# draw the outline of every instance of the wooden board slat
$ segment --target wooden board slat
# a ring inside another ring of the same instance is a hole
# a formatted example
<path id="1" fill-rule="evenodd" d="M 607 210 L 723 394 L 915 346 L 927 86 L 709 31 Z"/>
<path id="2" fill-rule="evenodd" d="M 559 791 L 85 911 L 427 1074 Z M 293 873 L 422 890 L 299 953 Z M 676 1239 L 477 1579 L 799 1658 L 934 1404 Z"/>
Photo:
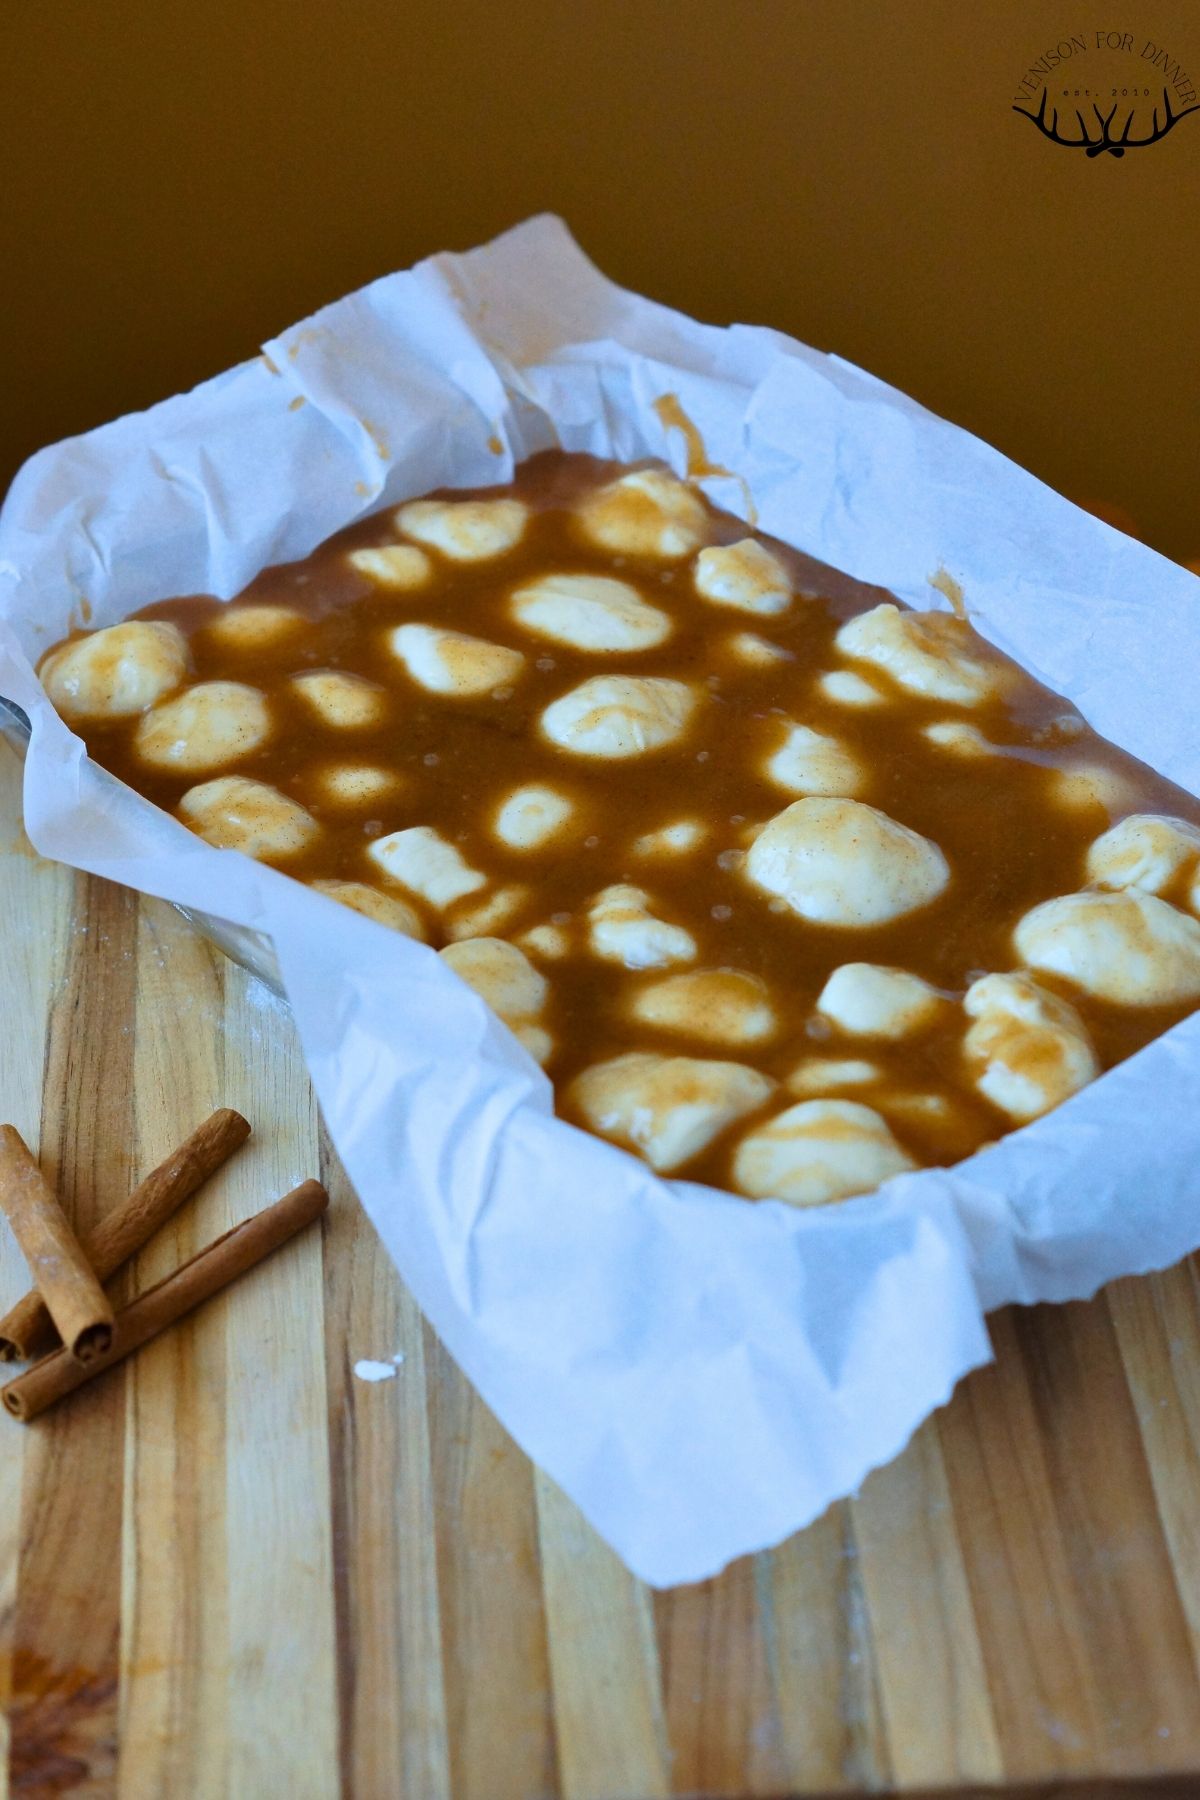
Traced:
<path id="1" fill-rule="evenodd" d="M 326 1139 L 322 1141 L 322 1174 L 331 1196 L 326 1262 L 325 1314 L 339 1704 L 341 1721 L 341 1772 L 345 1794 L 412 1794 L 451 1800 L 442 1631 L 437 1570 L 435 1503 L 427 1400 L 424 1328 L 420 1313 L 382 1255 Z M 392 1381 L 365 1384 L 352 1373 L 358 1360 L 399 1361 Z"/>
<path id="2" fill-rule="evenodd" d="M 961 1783 L 999 1780 L 1004 1772 L 991 1696 L 936 1421 L 920 1429 L 905 1455 L 870 1477 L 852 1508 L 874 1650 L 892 1778 L 899 1784 L 917 1786 L 948 1779 Z"/>
<path id="3" fill-rule="evenodd" d="M 25 1443 L 18 1578 L 14 1609 L 10 1710 L 11 1778 L 19 1793 L 73 1781 L 79 1794 L 110 1792 L 116 1780 L 121 1579 L 120 1543 L 123 1499 L 125 1370 L 117 1369 L 72 1416 L 60 1408 Z M 130 893 L 80 876 L 72 884 L 64 963 L 47 1020 L 39 1160 L 78 1229 L 87 1229 L 131 1184 L 133 1168 L 132 1064 L 136 1011 L 137 901 Z"/>
<path id="4" fill-rule="evenodd" d="M 631 1578 L 550 1480 L 533 1470 L 436 1342 L 377 1243 L 322 1132 L 288 1016 L 269 994 L 200 941 L 171 909 L 38 862 L 20 838 L 15 758 L 0 748 L 0 1112 L 30 1137 L 78 1220 L 93 1218 L 216 1104 L 238 1105 L 255 1124 L 253 1139 L 136 1261 L 132 1292 L 307 1174 L 322 1173 L 333 1201 L 322 1227 L 32 1430 L 0 1419 L 0 1798 L 239 1800 L 278 1792 L 314 1800 L 636 1800 L 927 1791 L 1091 1794 L 1200 1793 L 1200 1286 L 1195 1265 L 1117 1285 L 1089 1305 L 1003 1313 L 992 1322 L 998 1361 L 970 1378 L 898 1461 L 805 1533 L 709 1582 L 655 1596 Z M 23 1288 L 21 1259 L 0 1231 L 0 1306 Z M 368 1384 L 354 1370 L 363 1358 L 395 1367 L 392 1378 Z"/>
<path id="5" fill-rule="evenodd" d="M 44 1053 L 50 1012 L 64 955 L 60 934 L 65 929 L 74 877 L 66 869 L 36 860 L 23 837 L 14 803 L 17 771 L 11 754 L 0 740 L 0 920 L 9 922 L 0 950 L 4 1000 L 0 1009 L 0 1108 L 32 1147 L 40 1139 Z M 17 1596 L 22 1537 L 22 1493 L 27 1433 L 6 1433 L 0 1448 L 0 1800 L 8 1800 Z M 18 1294 L 25 1285 L 25 1267 L 9 1233 L 0 1229 L 0 1294 Z"/>
<path id="6" fill-rule="evenodd" d="M 765 1559 L 769 1578 L 767 1622 L 769 1657 L 778 1685 L 783 1757 L 788 1771 L 803 1769 L 811 1787 L 858 1792 L 892 1776 L 880 1691 L 876 1655 L 850 1506 L 836 1507 Z"/>
<path id="7" fill-rule="evenodd" d="M 224 1473 L 225 1359 L 221 1324 L 200 1316 L 190 1319 L 136 1358 L 127 1370 L 126 1467 L 124 1517 L 119 1790 L 124 1800 L 137 1800 L 137 1782 L 153 1793 L 180 1791 L 191 1771 L 198 1800 L 224 1792 L 226 1779 L 222 1677 L 228 1655 Z M 157 1165 L 178 1140 L 180 1120 L 186 1129 L 215 1109 L 223 1089 L 223 964 L 168 908 L 146 908 L 140 914 L 138 941 L 139 1016 L 133 1068 L 138 1171 Z M 228 1227 L 228 1205 L 220 1184 L 210 1184 L 139 1254 L 131 1282 L 136 1289 L 154 1284 Z M 177 989 L 187 992 L 186 1030 L 181 1030 Z"/>
<path id="8" fill-rule="evenodd" d="M 545 1611 L 561 1790 L 565 1800 L 609 1800 L 613 1794 L 638 1796 L 638 1800 L 663 1800 L 672 1792 L 658 1650 L 649 1595 L 582 1519 L 578 1511 L 549 1477 L 539 1471 L 536 1478 L 543 1604 Z"/>

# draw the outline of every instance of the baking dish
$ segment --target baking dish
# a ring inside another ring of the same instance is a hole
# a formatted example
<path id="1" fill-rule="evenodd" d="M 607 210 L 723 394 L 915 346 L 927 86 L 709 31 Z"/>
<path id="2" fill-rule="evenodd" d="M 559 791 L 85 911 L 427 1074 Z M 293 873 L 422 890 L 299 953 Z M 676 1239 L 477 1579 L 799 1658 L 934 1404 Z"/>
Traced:
<path id="1" fill-rule="evenodd" d="M 199 934 L 265 984 L 286 1004 L 286 995 L 277 960 L 270 942 L 261 933 L 176 902 L 169 902 Z M 24 760 L 31 737 L 30 722 L 23 709 L 0 694 L 0 732 Z M 98 780 L 120 786 L 106 770 L 98 769 Z"/>

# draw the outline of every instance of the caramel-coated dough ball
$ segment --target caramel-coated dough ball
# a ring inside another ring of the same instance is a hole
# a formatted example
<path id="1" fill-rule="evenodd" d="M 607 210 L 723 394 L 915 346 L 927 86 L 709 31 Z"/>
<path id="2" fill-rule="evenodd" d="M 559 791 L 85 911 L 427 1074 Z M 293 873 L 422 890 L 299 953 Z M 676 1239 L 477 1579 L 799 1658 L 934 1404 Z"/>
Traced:
<path id="1" fill-rule="evenodd" d="M 135 748 L 144 761 L 160 769 L 185 773 L 201 773 L 225 768 L 261 747 L 272 734 L 273 724 L 267 700 L 256 688 L 235 681 L 215 680 L 199 684 L 143 714 L 135 731 Z"/>
<path id="2" fill-rule="evenodd" d="M 40 675 L 45 690 L 61 716 L 69 722 L 116 720 L 138 716 L 181 685 L 188 666 L 187 644 L 178 628 L 169 622 L 135 620 L 94 631 L 50 653 L 41 664 Z"/>

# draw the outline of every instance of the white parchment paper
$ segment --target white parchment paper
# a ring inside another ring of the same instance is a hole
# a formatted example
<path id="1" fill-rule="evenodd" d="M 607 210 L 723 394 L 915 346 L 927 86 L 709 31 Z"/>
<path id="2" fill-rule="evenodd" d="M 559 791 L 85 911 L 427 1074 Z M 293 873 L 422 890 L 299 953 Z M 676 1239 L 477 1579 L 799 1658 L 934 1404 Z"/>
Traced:
<path id="1" fill-rule="evenodd" d="M 1095 728 L 1195 792 L 1200 786 L 1195 680 L 1200 663 L 1200 581 L 1078 510 L 990 449 L 859 370 L 763 328 L 708 328 L 614 287 L 591 267 L 558 221 L 543 217 L 467 255 L 437 257 L 335 304 L 266 346 L 265 355 L 162 405 L 41 453 L 18 476 L 0 516 L 0 688 L 32 717 L 24 799 L 29 836 L 44 854 L 271 934 L 324 1114 L 350 1175 L 404 1278 L 458 1361 L 526 1451 L 556 1478 L 636 1573 L 658 1586 L 701 1578 L 804 1525 L 902 1447 L 915 1427 L 989 1351 L 983 1314 L 998 1303 L 1084 1296 L 1115 1275 L 1169 1265 L 1200 1243 L 1200 1016 L 1194 1017 L 1043 1119 L 952 1170 L 901 1176 L 872 1197 L 808 1212 L 657 1179 L 635 1159 L 554 1119 L 546 1078 L 436 955 L 233 853 L 215 851 L 98 770 L 46 702 L 30 666 L 89 606 L 96 625 L 178 592 L 235 594 L 266 564 L 299 557 L 353 518 L 434 487 L 509 480 L 516 461 L 549 444 L 623 458 L 663 455 L 683 472 L 683 447 L 652 410 L 659 395 L 676 393 L 717 461 L 746 478 L 765 530 L 920 607 L 935 601 L 927 579 L 943 566 L 963 584 L 979 628 L 1079 706 Z M 707 484 L 718 504 L 745 511 L 737 482 Z"/>

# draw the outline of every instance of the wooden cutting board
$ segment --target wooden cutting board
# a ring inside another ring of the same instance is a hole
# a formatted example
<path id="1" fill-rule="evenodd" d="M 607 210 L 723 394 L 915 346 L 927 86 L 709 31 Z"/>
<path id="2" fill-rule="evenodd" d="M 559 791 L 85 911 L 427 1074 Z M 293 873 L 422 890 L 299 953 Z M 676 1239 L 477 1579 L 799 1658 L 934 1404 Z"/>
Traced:
<path id="1" fill-rule="evenodd" d="M 1092 1304 L 1005 1312 L 993 1321 L 996 1365 L 971 1377 L 899 1460 L 805 1533 L 707 1583 L 655 1596 L 628 1576 L 557 1489 L 525 1460 L 444 1354 L 378 1247 L 325 1141 L 288 1015 L 264 989 L 200 941 L 168 907 L 36 859 L 17 824 L 18 761 L 0 742 L 0 1112 L 25 1134 L 77 1220 L 90 1222 L 217 1104 L 239 1107 L 256 1127 L 251 1143 L 138 1261 L 135 1290 L 304 1177 L 320 1171 L 334 1196 L 328 1220 L 190 1321 L 31 1429 L 0 1418 L 0 1712 L 0 1796 L 287 1800 L 640 1800 L 1053 1783 L 1071 1775 L 1120 1778 L 1111 1794 L 1154 1772 L 1176 1772 L 1171 1793 L 1200 1794 L 1200 1309 L 1195 1266 L 1117 1284 Z M 0 1234 L 0 1306 L 23 1289 L 18 1255 Z M 396 1358 L 394 1378 L 366 1383 L 354 1364 Z"/>

